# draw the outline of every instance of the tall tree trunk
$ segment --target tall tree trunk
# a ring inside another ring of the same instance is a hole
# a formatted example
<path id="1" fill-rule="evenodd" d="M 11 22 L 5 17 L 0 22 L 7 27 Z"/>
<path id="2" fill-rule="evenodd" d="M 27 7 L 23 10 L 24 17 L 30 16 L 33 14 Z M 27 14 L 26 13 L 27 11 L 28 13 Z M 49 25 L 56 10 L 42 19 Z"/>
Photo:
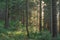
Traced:
<path id="1" fill-rule="evenodd" d="M 23 10 L 23 14 L 22 17 L 23 15 L 22 20 L 24 22 L 22 22 L 24 26 L 25 21 L 25 19 L 24 15 L 25 17 L 24 12 Z"/>
<path id="2" fill-rule="evenodd" d="M 29 14 L 28 10 L 29 6 L 29 2 L 28 1 L 30 0 L 26 0 L 26 28 L 28 38 L 29 36 L 28 24 L 28 12 Z"/>
<path id="3" fill-rule="evenodd" d="M 42 11 L 42 18 L 41 16 L 42 22 L 41 20 L 42 24 L 42 29 L 45 30 L 44 23 L 44 8 L 45 4 L 44 0 L 42 0 L 41 6 L 42 10 L 41 13 Z"/>
<path id="4" fill-rule="evenodd" d="M 9 26 L 9 17 L 8 6 L 8 0 L 6 0 L 6 6 L 5 17 L 5 28 L 8 28 Z"/>
<path id="5" fill-rule="evenodd" d="M 41 0 L 39 0 L 40 2 L 40 9 L 39 20 L 39 30 L 42 31 L 42 25 L 41 22 L 42 24 L 41 19 L 42 18 L 41 15 L 42 11 L 41 10 Z"/>
<path id="6" fill-rule="evenodd" d="M 59 32 L 59 0 L 57 0 L 57 32 Z"/>
<path id="7" fill-rule="evenodd" d="M 59 1 L 59 34 L 60 32 L 60 0 Z"/>
<path id="8" fill-rule="evenodd" d="M 56 3 L 57 0 L 52 0 L 52 36 L 55 37 L 57 36 L 57 14 Z"/>

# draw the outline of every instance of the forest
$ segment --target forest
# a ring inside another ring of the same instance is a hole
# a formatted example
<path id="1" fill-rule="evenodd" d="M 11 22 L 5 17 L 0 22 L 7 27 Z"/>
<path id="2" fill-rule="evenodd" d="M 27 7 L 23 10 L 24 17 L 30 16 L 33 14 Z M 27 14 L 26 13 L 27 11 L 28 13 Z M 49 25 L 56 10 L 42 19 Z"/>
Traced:
<path id="1" fill-rule="evenodd" d="M 60 0 L 0 0 L 0 40 L 60 40 Z"/>

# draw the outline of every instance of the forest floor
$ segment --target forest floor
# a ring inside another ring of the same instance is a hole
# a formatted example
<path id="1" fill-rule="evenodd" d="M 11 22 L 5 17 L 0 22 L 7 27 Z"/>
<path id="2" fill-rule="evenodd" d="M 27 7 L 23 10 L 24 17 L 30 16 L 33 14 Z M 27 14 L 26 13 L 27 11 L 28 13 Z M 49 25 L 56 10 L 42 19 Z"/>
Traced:
<path id="1" fill-rule="evenodd" d="M 11 22 L 10 26 L 11 25 L 11 27 L 9 29 L 6 29 L 3 27 L 4 26 L 4 21 L 0 21 L 0 40 L 60 40 L 60 36 L 57 37 L 57 38 L 52 38 L 50 32 L 49 31 L 42 31 L 42 32 L 38 32 L 37 31 L 35 32 L 33 30 L 29 28 L 30 31 L 29 31 L 29 38 L 27 36 L 26 28 L 24 26 L 16 27 L 15 26 L 13 27 L 14 22 Z M 32 28 L 34 28 L 32 27 Z M 18 30 L 17 30 L 18 29 Z M 31 31 L 31 32 L 30 32 Z"/>

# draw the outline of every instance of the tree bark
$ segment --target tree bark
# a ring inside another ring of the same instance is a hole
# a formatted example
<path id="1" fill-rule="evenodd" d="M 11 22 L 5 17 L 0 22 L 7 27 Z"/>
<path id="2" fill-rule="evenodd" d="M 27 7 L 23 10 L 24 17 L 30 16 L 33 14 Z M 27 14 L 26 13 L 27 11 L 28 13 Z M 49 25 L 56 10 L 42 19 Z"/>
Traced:
<path id="1" fill-rule="evenodd" d="M 55 37 L 57 36 L 57 14 L 56 3 L 57 0 L 52 0 L 52 36 Z"/>
<path id="2" fill-rule="evenodd" d="M 41 15 L 42 14 L 41 7 L 41 0 L 40 1 L 40 9 L 39 20 L 39 31 L 42 31 L 42 25 L 41 22 L 42 24 L 41 19 L 42 18 Z"/>
<path id="3" fill-rule="evenodd" d="M 30 0 L 26 0 L 26 28 L 28 38 L 29 36 L 28 24 L 28 17 L 29 9 L 28 11 L 29 7 L 29 2 L 28 1 Z"/>
<path id="4" fill-rule="evenodd" d="M 8 4 L 8 0 L 6 0 L 6 6 L 5 17 L 5 28 L 8 28 L 9 26 L 9 15 Z"/>
<path id="5" fill-rule="evenodd" d="M 59 1 L 59 34 L 60 32 L 60 0 Z"/>

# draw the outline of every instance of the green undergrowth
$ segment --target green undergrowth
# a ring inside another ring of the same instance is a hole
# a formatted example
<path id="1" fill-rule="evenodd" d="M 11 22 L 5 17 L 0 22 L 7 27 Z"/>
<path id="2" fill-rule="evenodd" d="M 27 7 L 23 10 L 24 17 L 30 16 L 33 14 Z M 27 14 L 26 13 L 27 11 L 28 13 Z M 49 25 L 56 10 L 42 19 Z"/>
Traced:
<path id="1" fill-rule="evenodd" d="M 15 30 L 13 32 L 13 30 L 2 28 L 0 28 L 0 40 L 51 40 L 51 35 L 48 31 L 36 32 L 35 33 L 31 32 L 29 33 L 29 37 L 28 39 L 26 31 L 18 30 L 19 31 Z"/>
<path id="2" fill-rule="evenodd" d="M 39 32 L 40 31 L 34 31 L 35 29 L 32 25 L 31 28 L 29 25 L 29 37 L 27 37 L 27 33 L 25 25 L 23 25 L 19 22 L 20 23 L 12 21 L 10 23 L 10 27 L 7 29 L 4 28 L 4 21 L 0 21 L 0 40 L 51 40 L 52 38 L 51 33 L 48 31 L 47 30 Z M 58 35 L 57 40 L 60 40 L 60 36 L 59 37 Z M 16 24 L 16 25 L 15 26 L 15 24 Z M 33 29 L 34 29 L 34 30 L 33 30 Z"/>

